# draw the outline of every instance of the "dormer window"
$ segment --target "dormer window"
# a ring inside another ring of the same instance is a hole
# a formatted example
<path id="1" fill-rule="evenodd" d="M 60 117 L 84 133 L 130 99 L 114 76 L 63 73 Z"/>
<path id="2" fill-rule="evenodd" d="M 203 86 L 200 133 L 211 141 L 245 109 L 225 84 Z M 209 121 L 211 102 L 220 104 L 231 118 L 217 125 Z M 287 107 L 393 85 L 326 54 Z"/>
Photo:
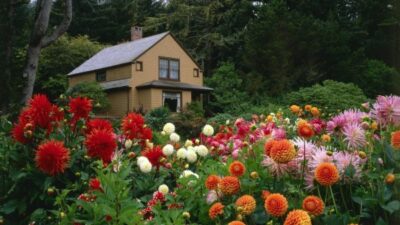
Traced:
<path id="1" fill-rule="evenodd" d="M 175 59 L 165 58 L 160 58 L 159 61 L 159 77 L 160 79 L 175 80 L 179 80 L 180 72 L 180 65 L 179 60 Z"/>
<path id="2" fill-rule="evenodd" d="M 136 71 L 143 71 L 143 63 L 140 61 L 136 61 L 135 65 L 136 63 Z"/>
<path id="3" fill-rule="evenodd" d="M 96 74 L 96 80 L 97 82 L 101 82 L 106 81 L 106 71 L 102 70 L 104 71 L 97 71 Z"/>

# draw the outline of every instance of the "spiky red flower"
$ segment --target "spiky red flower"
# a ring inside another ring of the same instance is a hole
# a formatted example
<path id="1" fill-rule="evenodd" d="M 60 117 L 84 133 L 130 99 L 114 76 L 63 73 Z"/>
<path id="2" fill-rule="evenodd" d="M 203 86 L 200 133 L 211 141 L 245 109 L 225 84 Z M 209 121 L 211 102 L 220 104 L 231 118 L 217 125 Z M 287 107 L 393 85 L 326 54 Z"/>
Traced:
<path id="1" fill-rule="evenodd" d="M 145 128 L 144 119 L 141 114 L 131 113 L 130 113 L 123 119 L 122 124 L 122 130 L 124 135 L 129 139 L 136 139 L 141 140 L 141 143 L 144 144 L 146 139 L 151 140 L 152 138 L 152 131 L 150 128 L 146 127 Z"/>
<path id="2" fill-rule="evenodd" d="M 102 190 L 100 180 L 96 178 L 92 178 L 94 179 L 90 179 L 89 184 L 90 188 L 94 190 Z"/>
<path id="3" fill-rule="evenodd" d="M 115 134 L 109 131 L 105 130 L 98 129 L 94 129 L 90 134 L 86 136 L 85 147 L 86 145 L 87 150 L 87 154 L 91 157 L 96 157 L 100 158 L 104 161 L 102 162 L 108 163 L 111 161 L 114 151 L 117 146 L 116 141 Z"/>
<path id="4" fill-rule="evenodd" d="M 141 153 L 144 156 L 150 161 L 153 166 L 156 166 L 157 170 L 163 164 L 161 161 L 162 158 L 165 157 L 165 156 L 162 151 L 161 147 L 157 145 L 152 148 L 148 148 L 148 147 L 144 149 Z"/>
<path id="5" fill-rule="evenodd" d="M 110 122 L 110 121 L 103 119 L 92 119 L 94 120 L 89 120 L 86 125 L 87 126 L 86 133 L 89 134 L 90 134 L 92 130 L 96 129 L 100 129 L 110 131 L 108 132 L 113 132 L 113 128 L 111 123 Z"/>
<path id="6" fill-rule="evenodd" d="M 38 148 L 36 152 L 36 158 L 35 156 L 36 165 L 41 171 L 50 175 L 53 176 L 63 172 L 67 166 L 70 158 L 69 153 L 69 149 L 65 148 L 63 142 L 54 140 L 50 140 L 41 144 Z"/>
<path id="7" fill-rule="evenodd" d="M 53 106 L 46 96 L 41 94 L 36 94 L 29 102 L 29 104 L 31 117 L 34 123 L 38 126 L 45 129 L 49 129 L 51 127 L 51 123 L 52 121 L 50 115 L 51 115 L 53 110 Z"/>
<path id="8" fill-rule="evenodd" d="M 74 123 L 80 119 L 83 118 L 83 119 L 87 119 L 92 109 L 92 101 L 86 97 L 78 97 L 74 98 L 71 98 L 69 104 L 69 112 L 73 114 L 72 123 Z"/>

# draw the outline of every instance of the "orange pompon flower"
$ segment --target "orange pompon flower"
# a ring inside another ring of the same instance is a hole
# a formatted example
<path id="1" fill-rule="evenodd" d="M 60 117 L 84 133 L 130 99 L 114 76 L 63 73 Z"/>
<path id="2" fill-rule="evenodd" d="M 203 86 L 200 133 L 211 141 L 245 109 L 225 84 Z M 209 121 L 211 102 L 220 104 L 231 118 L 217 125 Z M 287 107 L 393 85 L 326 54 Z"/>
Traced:
<path id="1" fill-rule="evenodd" d="M 233 176 L 227 176 L 222 178 L 219 184 L 219 187 L 222 193 L 226 195 L 233 195 L 239 192 L 240 188 L 240 182 L 238 178 Z"/>
<path id="2" fill-rule="evenodd" d="M 304 138 L 311 138 L 315 133 L 311 126 L 307 121 L 303 120 L 298 123 L 297 130 L 298 135 Z"/>
<path id="3" fill-rule="evenodd" d="M 312 225 L 311 219 L 307 212 L 303 210 L 292 210 L 287 216 L 284 222 L 284 225 Z"/>
<path id="4" fill-rule="evenodd" d="M 290 108 L 291 112 L 295 114 L 299 113 L 300 111 L 300 107 L 297 105 L 291 105 Z"/>
<path id="5" fill-rule="evenodd" d="M 221 179 L 220 178 L 219 176 L 215 175 L 209 175 L 206 180 L 205 183 L 206 188 L 209 190 L 215 190 L 217 189 Z"/>
<path id="6" fill-rule="evenodd" d="M 312 107 L 310 111 L 313 116 L 315 117 L 319 117 L 320 116 L 320 112 L 318 108 L 316 107 Z"/>
<path id="7" fill-rule="evenodd" d="M 268 198 L 267 197 L 271 194 L 270 192 L 266 190 L 262 190 L 261 197 L 264 201 Z"/>
<path id="8" fill-rule="evenodd" d="M 270 216 L 278 217 L 283 216 L 286 212 L 288 208 L 288 203 L 286 198 L 282 195 L 278 193 L 274 193 L 276 194 L 270 194 L 265 201 L 264 206 L 268 214 L 272 215 Z"/>
<path id="9" fill-rule="evenodd" d="M 42 143 L 38 148 L 36 152 L 36 158 L 35 156 L 36 165 L 41 171 L 52 176 L 57 175 L 59 173 L 63 173 L 68 164 L 70 157 L 68 149 L 64 147 L 64 143 L 60 141 L 53 140 L 49 140 L 49 141 Z"/>
<path id="10" fill-rule="evenodd" d="M 209 217 L 214 220 L 216 218 L 220 215 L 223 215 L 224 211 L 223 211 L 225 206 L 222 203 L 218 202 L 216 203 L 214 203 L 209 210 Z"/>
<path id="11" fill-rule="evenodd" d="M 334 164 L 332 163 L 327 162 L 323 162 L 318 165 L 315 171 L 314 176 L 318 183 L 324 186 L 330 186 L 336 183 L 339 179 L 339 174 L 338 170 Z"/>
<path id="12" fill-rule="evenodd" d="M 255 211 L 256 205 L 256 200 L 250 195 L 244 195 L 242 196 L 236 200 L 235 204 L 239 212 L 245 215 L 249 215 L 253 213 Z M 240 208 L 240 212 L 239 210 Z"/>
<path id="13" fill-rule="evenodd" d="M 400 149 L 400 130 L 398 131 L 396 131 L 391 134 L 391 143 L 392 147 L 396 149 Z"/>
<path id="14" fill-rule="evenodd" d="M 323 213 L 324 209 L 325 208 L 324 203 L 321 198 L 312 195 L 307 197 L 303 200 L 302 207 L 303 209 L 312 215 L 317 216 Z"/>
<path id="15" fill-rule="evenodd" d="M 296 155 L 296 151 L 293 143 L 286 139 L 282 139 L 282 140 L 275 141 L 270 151 L 270 156 L 275 162 L 280 163 L 287 163 L 293 159 L 294 159 Z"/>
<path id="16" fill-rule="evenodd" d="M 271 140 L 266 141 L 264 147 L 264 151 L 267 156 L 270 156 L 270 152 L 272 147 L 275 143 L 276 141 L 273 139 L 269 139 Z"/>
<path id="17" fill-rule="evenodd" d="M 229 171 L 232 176 L 240 177 L 240 176 L 244 175 L 245 171 L 246 173 L 246 168 L 243 163 L 242 163 L 239 161 L 236 161 L 232 162 L 229 166 Z"/>
<path id="18" fill-rule="evenodd" d="M 304 111 L 310 111 L 312 107 L 311 105 L 305 105 L 304 109 L 306 110 Z"/>
<path id="19" fill-rule="evenodd" d="M 233 221 L 229 223 L 227 224 L 229 225 L 247 225 L 241 221 Z"/>

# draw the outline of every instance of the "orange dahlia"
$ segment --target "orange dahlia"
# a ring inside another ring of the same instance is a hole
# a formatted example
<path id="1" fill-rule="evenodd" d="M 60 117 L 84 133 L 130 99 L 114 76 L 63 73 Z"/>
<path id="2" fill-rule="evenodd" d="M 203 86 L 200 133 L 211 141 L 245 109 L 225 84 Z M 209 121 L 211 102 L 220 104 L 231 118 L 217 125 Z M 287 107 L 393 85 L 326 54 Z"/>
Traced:
<path id="1" fill-rule="evenodd" d="M 218 183 L 219 185 L 221 178 L 216 175 L 209 175 L 206 180 L 205 183 L 206 188 L 209 190 L 216 190 L 218 187 Z"/>
<path id="2" fill-rule="evenodd" d="M 315 171 L 314 176 L 318 183 L 324 186 L 330 186 L 336 183 L 339 179 L 339 174 L 338 170 L 334 164 L 332 163 L 327 162 L 323 162 L 318 165 Z"/>
<path id="3" fill-rule="evenodd" d="M 314 130 L 313 130 L 311 125 L 306 121 L 303 120 L 298 123 L 297 130 L 298 135 L 304 138 L 311 138 L 314 134 Z"/>
<path id="4" fill-rule="evenodd" d="M 314 117 L 318 117 L 320 114 L 320 112 L 318 108 L 316 107 L 312 107 L 310 111 L 311 113 Z"/>
<path id="5" fill-rule="evenodd" d="M 227 224 L 229 225 L 247 225 L 241 221 L 233 221 L 229 223 Z"/>
<path id="6" fill-rule="evenodd" d="M 400 130 L 398 131 L 396 131 L 391 134 L 391 143 L 392 147 L 396 149 L 400 149 Z"/>
<path id="7" fill-rule="evenodd" d="M 270 151 L 270 156 L 275 162 L 280 163 L 287 163 L 296 157 L 296 152 L 293 143 L 286 139 L 282 139 L 282 140 L 275 141 Z"/>
<path id="8" fill-rule="evenodd" d="M 264 206 L 268 214 L 272 215 L 270 216 L 278 217 L 283 216 L 286 212 L 288 208 L 288 204 L 287 200 L 283 195 L 276 193 L 274 194 L 270 194 L 265 201 Z"/>
<path id="9" fill-rule="evenodd" d="M 36 165 L 41 171 L 50 175 L 53 176 L 63 172 L 67 166 L 70 158 L 69 151 L 68 149 L 64 147 L 64 143 L 60 141 L 53 140 L 49 140 L 49 141 L 42 143 L 38 148 L 36 152 L 36 158 L 35 156 Z"/>
<path id="10" fill-rule="evenodd" d="M 214 203 L 209 210 L 209 216 L 211 219 L 215 219 L 216 218 L 220 215 L 223 215 L 224 211 L 223 211 L 225 206 L 222 203 L 218 202 L 216 203 Z"/>
<path id="11" fill-rule="evenodd" d="M 270 151 L 272 147 L 275 143 L 276 141 L 273 139 L 271 139 L 266 142 L 265 143 L 264 147 L 264 151 L 267 156 L 270 156 Z"/>
<path id="12" fill-rule="evenodd" d="M 317 216 L 323 213 L 324 209 L 324 203 L 321 198 L 312 195 L 307 197 L 303 200 L 302 207 L 303 209 L 312 215 Z"/>
<path id="13" fill-rule="evenodd" d="M 222 193 L 226 195 L 233 195 L 240 191 L 240 182 L 238 178 L 233 176 L 227 176 L 222 178 L 219 184 L 219 187 Z"/>
<path id="14" fill-rule="evenodd" d="M 291 210 L 293 211 L 289 212 L 284 222 L 284 225 L 312 225 L 310 216 L 309 216 L 307 212 L 303 210 Z"/>
<path id="15" fill-rule="evenodd" d="M 256 205 L 256 200 L 250 195 L 244 195 L 242 196 L 236 200 L 235 204 L 238 209 L 241 208 L 241 213 L 245 215 L 249 215 L 253 213 L 255 211 Z"/>
<path id="16" fill-rule="evenodd" d="M 268 198 L 267 197 L 271 194 L 270 192 L 266 190 L 262 190 L 261 197 L 264 201 Z"/>
<path id="17" fill-rule="evenodd" d="M 300 111 L 300 107 L 297 105 L 291 105 L 290 108 L 291 112 L 295 114 L 299 113 Z"/>
<path id="18" fill-rule="evenodd" d="M 304 111 L 310 111 L 312 107 L 311 105 L 305 105 L 304 109 L 306 110 Z"/>
<path id="19" fill-rule="evenodd" d="M 240 176 L 244 175 L 244 174 L 246 170 L 246 166 L 245 168 L 244 164 L 239 161 L 236 161 L 232 162 L 229 166 L 229 171 L 232 176 L 240 177 Z"/>

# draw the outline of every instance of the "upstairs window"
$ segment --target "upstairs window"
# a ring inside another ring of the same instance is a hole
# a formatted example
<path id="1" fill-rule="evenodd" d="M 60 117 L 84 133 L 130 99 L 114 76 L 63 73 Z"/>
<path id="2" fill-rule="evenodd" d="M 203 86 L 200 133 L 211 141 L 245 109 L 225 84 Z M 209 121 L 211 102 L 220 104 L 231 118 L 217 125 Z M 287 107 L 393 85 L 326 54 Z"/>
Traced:
<path id="1" fill-rule="evenodd" d="M 99 71 L 97 72 L 96 73 L 96 80 L 97 82 L 101 82 L 106 81 L 106 71 Z"/>
<path id="2" fill-rule="evenodd" d="M 159 77 L 160 79 L 179 80 L 180 70 L 179 60 L 175 59 L 164 58 L 160 58 L 159 61 Z"/>
<path id="3" fill-rule="evenodd" d="M 200 73 L 199 69 L 195 68 L 194 67 L 193 74 L 194 77 L 199 77 L 199 73 Z"/>
<path id="4" fill-rule="evenodd" d="M 136 71 L 143 71 L 143 63 L 140 61 L 136 61 L 135 65 L 136 63 Z"/>

